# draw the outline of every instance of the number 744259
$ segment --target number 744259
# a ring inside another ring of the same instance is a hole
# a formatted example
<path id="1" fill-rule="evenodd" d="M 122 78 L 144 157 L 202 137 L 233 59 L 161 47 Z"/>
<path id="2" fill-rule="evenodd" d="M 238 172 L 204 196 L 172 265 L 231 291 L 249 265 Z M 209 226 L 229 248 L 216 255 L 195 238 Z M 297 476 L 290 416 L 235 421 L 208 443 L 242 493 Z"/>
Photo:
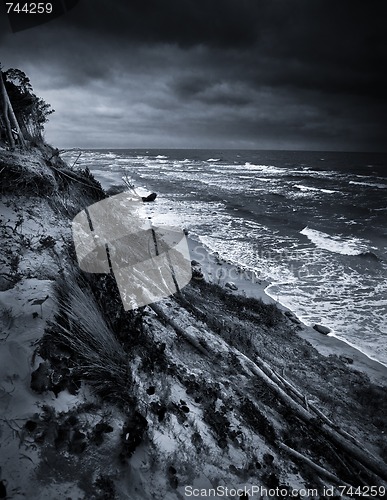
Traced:
<path id="1" fill-rule="evenodd" d="M 52 13 L 53 8 L 52 3 L 41 2 L 39 3 L 15 3 L 6 3 L 7 9 L 7 14 L 14 13 L 19 14 L 17 13 L 36 14 L 48 14 Z"/>

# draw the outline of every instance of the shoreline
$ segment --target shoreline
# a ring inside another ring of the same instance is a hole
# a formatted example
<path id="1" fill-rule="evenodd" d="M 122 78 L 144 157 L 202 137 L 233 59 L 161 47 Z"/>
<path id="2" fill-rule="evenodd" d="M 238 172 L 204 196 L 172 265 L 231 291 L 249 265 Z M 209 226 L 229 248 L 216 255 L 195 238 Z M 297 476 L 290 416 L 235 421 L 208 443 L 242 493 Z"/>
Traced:
<path id="1" fill-rule="evenodd" d="M 320 334 L 316 337 L 322 339 L 327 336 L 330 339 L 335 340 L 343 344 L 367 357 L 371 361 L 376 363 L 387 369 L 387 364 L 374 358 L 362 350 L 357 346 L 346 340 L 340 337 L 331 331 L 330 333 L 326 334 Z M 305 323 L 302 318 L 301 318 L 293 311 L 285 305 L 280 301 L 271 296 L 266 290 L 269 287 L 266 287 L 265 292 L 268 296 L 272 298 L 272 300 L 280 306 L 280 308 L 291 312 L 306 328 L 310 328 L 313 332 L 318 333 L 313 327 Z M 271 284 L 267 285 L 271 287 Z"/>
<path id="2" fill-rule="evenodd" d="M 346 366 L 364 373 L 370 378 L 371 382 L 387 386 L 387 366 L 381 362 L 372 358 L 355 346 L 342 339 L 330 334 L 326 335 L 318 332 L 298 318 L 293 311 L 266 293 L 266 289 L 272 284 L 268 281 L 259 279 L 253 271 L 243 268 L 220 257 L 216 252 L 212 252 L 202 243 L 197 235 L 188 235 L 187 237 L 191 260 L 198 262 L 192 267 L 203 273 L 203 278 L 210 282 L 228 288 L 226 283 L 232 283 L 237 287 L 236 291 L 229 288 L 230 293 L 260 299 L 265 303 L 275 303 L 283 313 L 291 315 L 289 321 L 294 323 L 297 328 L 297 335 L 305 340 L 321 354 L 326 357 L 335 356 L 347 361 Z"/>

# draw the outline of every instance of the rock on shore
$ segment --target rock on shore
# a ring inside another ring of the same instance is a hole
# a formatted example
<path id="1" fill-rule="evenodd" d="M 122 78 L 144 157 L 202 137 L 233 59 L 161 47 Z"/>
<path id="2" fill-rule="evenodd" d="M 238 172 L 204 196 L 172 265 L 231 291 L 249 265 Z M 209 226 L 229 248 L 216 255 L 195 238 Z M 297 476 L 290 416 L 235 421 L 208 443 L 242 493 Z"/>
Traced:
<path id="1" fill-rule="evenodd" d="M 322 334 L 327 335 L 331 332 L 330 328 L 327 327 L 319 324 L 315 324 L 313 327 L 313 329 Z"/>

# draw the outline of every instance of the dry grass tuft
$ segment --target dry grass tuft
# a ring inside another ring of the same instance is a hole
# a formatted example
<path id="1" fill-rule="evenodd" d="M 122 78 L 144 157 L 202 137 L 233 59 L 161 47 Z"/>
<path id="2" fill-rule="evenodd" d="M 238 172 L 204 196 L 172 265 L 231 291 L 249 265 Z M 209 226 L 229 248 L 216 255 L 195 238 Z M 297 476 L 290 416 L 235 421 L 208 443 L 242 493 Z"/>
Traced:
<path id="1" fill-rule="evenodd" d="M 53 172 L 35 157 L 31 154 L 26 153 L 22 155 L 17 153 L 3 153 L 0 158 L 1 186 L 1 194 L 18 193 L 37 195 L 46 195 L 52 193 L 57 187 L 57 182 Z"/>
<path id="2" fill-rule="evenodd" d="M 91 292 L 87 286 L 81 288 L 75 278 L 57 283 L 57 290 L 59 312 L 51 326 L 50 336 L 71 352 L 74 358 L 76 374 L 80 379 L 87 380 L 99 395 L 105 398 L 126 403 L 131 402 L 131 374 L 129 369 L 128 356 L 124 349 L 105 320 L 102 313 L 99 309 Z"/>

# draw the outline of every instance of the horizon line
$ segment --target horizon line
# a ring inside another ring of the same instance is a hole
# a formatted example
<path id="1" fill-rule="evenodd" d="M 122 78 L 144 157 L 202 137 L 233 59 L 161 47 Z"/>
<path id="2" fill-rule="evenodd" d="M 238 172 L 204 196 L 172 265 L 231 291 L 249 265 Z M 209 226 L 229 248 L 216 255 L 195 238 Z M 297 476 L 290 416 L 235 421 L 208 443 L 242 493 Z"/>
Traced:
<path id="1" fill-rule="evenodd" d="M 210 148 L 206 147 L 202 148 L 198 147 L 144 147 L 141 146 L 137 147 L 116 147 L 112 146 L 108 147 L 100 147 L 72 146 L 70 147 L 63 147 L 58 149 L 99 150 L 138 150 L 136 149 L 145 150 L 185 150 L 208 151 L 269 151 L 300 152 L 313 152 L 336 153 L 380 154 L 387 154 L 387 150 L 350 150 L 328 149 L 286 149 L 277 148 L 279 149 L 265 148 L 225 148 L 219 147 Z"/>

